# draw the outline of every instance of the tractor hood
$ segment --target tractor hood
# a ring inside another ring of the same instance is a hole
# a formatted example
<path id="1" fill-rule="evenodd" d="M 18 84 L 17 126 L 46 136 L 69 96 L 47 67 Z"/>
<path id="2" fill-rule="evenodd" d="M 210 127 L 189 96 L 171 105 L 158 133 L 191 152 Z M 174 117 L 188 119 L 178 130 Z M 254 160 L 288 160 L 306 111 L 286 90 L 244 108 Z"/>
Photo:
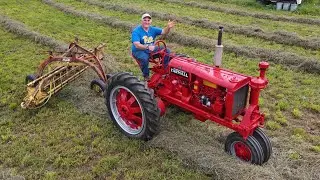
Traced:
<path id="1" fill-rule="evenodd" d="M 215 84 L 226 88 L 232 91 L 234 91 L 238 89 L 246 84 L 248 84 L 251 78 L 248 76 L 232 72 L 228 70 L 207 65 L 207 64 L 200 63 L 195 60 L 191 58 L 185 57 L 176 57 L 172 59 L 171 60 L 169 64 L 169 68 L 170 73 L 172 73 L 177 74 L 186 78 L 191 78 L 191 76 L 195 76 L 201 79 L 206 80 Z"/>

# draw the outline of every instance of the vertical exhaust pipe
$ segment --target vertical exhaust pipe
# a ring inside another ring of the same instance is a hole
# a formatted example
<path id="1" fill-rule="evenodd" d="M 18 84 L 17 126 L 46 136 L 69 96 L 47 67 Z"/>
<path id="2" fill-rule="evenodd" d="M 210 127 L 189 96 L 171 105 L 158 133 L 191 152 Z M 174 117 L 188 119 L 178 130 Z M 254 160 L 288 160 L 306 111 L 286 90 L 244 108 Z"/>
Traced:
<path id="1" fill-rule="evenodd" d="M 214 61 L 214 65 L 217 67 L 220 67 L 221 65 L 222 60 L 223 48 L 222 41 L 223 27 L 221 26 L 219 26 L 219 30 L 218 39 L 217 45 L 215 47 Z"/>

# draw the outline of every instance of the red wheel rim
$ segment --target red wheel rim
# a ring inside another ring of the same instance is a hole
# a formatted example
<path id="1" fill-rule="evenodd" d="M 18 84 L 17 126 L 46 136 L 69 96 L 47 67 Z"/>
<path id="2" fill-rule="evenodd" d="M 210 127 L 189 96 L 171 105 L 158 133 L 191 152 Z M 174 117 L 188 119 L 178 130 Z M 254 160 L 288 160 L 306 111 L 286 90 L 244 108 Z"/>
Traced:
<path id="1" fill-rule="evenodd" d="M 252 156 L 250 148 L 244 143 L 242 142 L 236 142 L 233 144 L 234 154 L 234 155 L 242 160 L 247 161 L 251 161 L 251 158 Z"/>
<path id="2" fill-rule="evenodd" d="M 123 88 L 120 88 L 116 96 L 116 106 L 118 110 L 120 116 L 125 123 L 127 125 L 132 129 L 140 129 L 143 123 L 142 111 L 136 98 L 132 93 Z"/>

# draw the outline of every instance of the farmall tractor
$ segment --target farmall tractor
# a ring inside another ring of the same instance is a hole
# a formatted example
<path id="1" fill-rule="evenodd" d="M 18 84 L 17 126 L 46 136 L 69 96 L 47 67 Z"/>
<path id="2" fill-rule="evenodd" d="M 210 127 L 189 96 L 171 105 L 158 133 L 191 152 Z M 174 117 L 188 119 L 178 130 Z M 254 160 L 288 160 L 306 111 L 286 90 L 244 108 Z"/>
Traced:
<path id="1" fill-rule="evenodd" d="M 112 76 L 108 79 L 106 89 L 104 93 L 109 114 L 116 125 L 126 136 L 145 140 L 149 140 L 157 133 L 159 126 L 160 116 L 164 114 L 167 106 L 174 105 L 184 110 L 191 112 L 197 120 L 204 121 L 209 120 L 234 130 L 227 138 L 225 144 L 225 150 L 230 154 L 242 160 L 260 165 L 268 160 L 272 151 L 271 142 L 261 128 L 264 124 L 264 114 L 259 111 L 259 95 L 261 90 L 265 88 L 268 83 L 265 73 L 269 65 L 267 62 L 259 62 L 260 73 L 260 77 L 253 77 L 233 72 L 226 69 L 220 68 L 222 56 L 223 46 L 221 42 L 223 29 L 222 26 L 219 30 L 218 44 L 216 46 L 214 61 L 214 66 L 197 62 L 193 59 L 185 56 L 171 54 L 171 60 L 166 68 L 163 62 L 166 55 L 166 45 L 164 41 L 157 41 L 155 45 L 163 48 L 158 52 L 151 55 L 150 61 L 153 65 L 151 69 L 152 75 L 146 85 L 136 77 L 127 72 L 119 73 Z"/>
<path id="2" fill-rule="evenodd" d="M 152 75 L 148 82 L 142 82 L 138 78 L 127 72 L 118 73 L 111 75 L 106 74 L 101 62 L 103 58 L 103 44 L 92 50 L 88 50 L 78 45 L 77 41 L 71 44 L 66 52 L 58 54 L 50 53 L 50 57 L 41 63 L 36 74 L 27 76 L 27 94 L 20 106 L 26 109 L 41 108 L 51 97 L 65 86 L 77 78 L 87 69 L 92 68 L 97 74 L 100 79 L 94 79 L 91 83 L 91 88 L 103 91 L 110 116 L 118 128 L 128 137 L 150 140 L 159 130 L 160 117 L 164 114 L 168 105 L 174 105 L 193 114 L 195 118 L 201 121 L 209 120 L 229 128 L 235 131 L 228 136 L 225 143 L 225 150 L 230 154 L 244 161 L 260 165 L 268 160 L 272 151 L 270 140 L 262 130 L 264 123 L 264 114 L 260 112 L 258 103 L 260 91 L 265 88 L 268 83 L 265 73 L 269 65 L 266 61 L 259 63 L 260 77 L 253 77 L 237 73 L 221 68 L 221 63 L 223 48 L 221 41 L 223 30 L 222 26 L 219 31 L 218 43 L 215 50 L 214 65 L 209 65 L 198 62 L 194 59 L 186 56 L 174 54 L 166 54 L 166 45 L 164 41 L 156 41 L 156 45 L 163 48 L 158 52 L 151 55 L 150 61 L 153 65 L 151 69 Z M 163 62 L 166 55 L 170 56 L 171 60 L 166 67 Z"/>

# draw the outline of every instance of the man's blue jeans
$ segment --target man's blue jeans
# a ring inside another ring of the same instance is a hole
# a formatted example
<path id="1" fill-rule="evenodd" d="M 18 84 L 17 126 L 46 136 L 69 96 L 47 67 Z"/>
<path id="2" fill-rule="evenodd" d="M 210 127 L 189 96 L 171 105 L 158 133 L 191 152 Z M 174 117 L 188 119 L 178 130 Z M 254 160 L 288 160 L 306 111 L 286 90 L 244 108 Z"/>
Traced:
<path id="1" fill-rule="evenodd" d="M 149 77 L 149 60 L 151 51 L 147 50 L 139 50 L 135 52 L 132 52 L 133 56 L 140 62 L 142 72 L 144 77 Z M 164 67 L 166 67 L 168 65 L 170 57 L 167 54 L 164 58 Z M 156 46 L 153 52 L 157 52 L 159 49 L 159 47 Z M 169 54 L 170 52 L 170 50 L 168 49 L 166 49 L 166 53 Z M 160 47 L 160 49 L 160 50 L 164 48 Z"/>

